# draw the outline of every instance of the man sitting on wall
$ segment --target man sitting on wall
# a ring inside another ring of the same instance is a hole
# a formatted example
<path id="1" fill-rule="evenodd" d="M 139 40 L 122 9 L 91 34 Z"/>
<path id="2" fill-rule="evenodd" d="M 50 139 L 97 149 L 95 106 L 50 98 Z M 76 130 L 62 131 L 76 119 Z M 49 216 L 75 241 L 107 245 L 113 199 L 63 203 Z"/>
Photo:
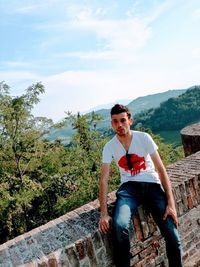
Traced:
<path id="1" fill-rule="evenodd" d="M 99 185 L 99 197 L 101 213 L 99 223 L 99 230 L 106 234 L 111 228 L 113 235 L 114 259 L 116 267 L 130 267 L 130 251 L 129 228 L 131 219 L 135 213 L 138 206 L 142 204 L 150 211 L 161 232 L 165 240 L 169 267 L 181 267 L 182 265 L 180 240 L 177 229 L 178 222 L 176 209 L 170 181 L 165 168 L 157 150 L 158 148 L 150 135 L 144 132 L 132 131 L 130 128 L 133 122 L 131 115 L 127 107 L 117 103 L 111 110 L 111 120 L 112 126 L 116 134 L 104 147 L 103 152 L 103 160 L 100 180 Z M 120 169 L 121 184 L 116 194 L 116 200 L 112 218 L 109 216 L 107 208 L 107 199 L 109 175 L 110 165 L 113 158 Z"/>

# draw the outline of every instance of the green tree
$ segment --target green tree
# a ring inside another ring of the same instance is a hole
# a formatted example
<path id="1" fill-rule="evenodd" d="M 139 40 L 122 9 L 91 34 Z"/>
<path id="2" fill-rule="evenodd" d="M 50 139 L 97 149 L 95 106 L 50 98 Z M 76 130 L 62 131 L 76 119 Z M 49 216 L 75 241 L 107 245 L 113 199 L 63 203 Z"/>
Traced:
<path id="1" fill-rule="evenodd" d="M 80 115 L 82 114 L 78 113 L 77 115 L 72 114 L 68 112 L 66 118 L 67 122 L 71 124 L 76 131 L 73 137 L 71 142 L 68 146 L 66 152 L 68 156 L 66 158 L 66 166 L 65 173 L 68 178 L 68 182 L 70 179 L 73 190 L 67 197 L 60 197 L 56 205 L 57 215 L 68 211 L 86 203 L 98 197 L 98 181 L 101 162 L 101 153 L 103 146 L 108 139 L 103 138 L 101 133 L 97 129 L 97 124 L 101 121 L 101 117 L 93 112 L 93 113 Z"/>
<path id="2" fill-rule="evenodd" d="M 3 81 L 0 84 L 0 202 L 1 212 L 0 214 L 1 226 L 0 230 L 9 237 L 17 234 L 26 231 L 29 224 L 28 211 L 32 206 L 32 200 L 42 194 L 43 189 L 41 184 L 34 175 L 33 169 L 37 168 L 40 164 L 41 157 L 44 152 L 42 148 L 44 147 L 42 137 L 46 132 L 47 129 L 52 125 L 52 121 L 45 118 L 35 118 L 31 113 L 32 108 L 39 102 L 39 95 L 44 92 L 44 88 L 42 84 L 38 83 L 27 88 L 25 94 L 13 98 L 10 94 L 10 88 Z"/>

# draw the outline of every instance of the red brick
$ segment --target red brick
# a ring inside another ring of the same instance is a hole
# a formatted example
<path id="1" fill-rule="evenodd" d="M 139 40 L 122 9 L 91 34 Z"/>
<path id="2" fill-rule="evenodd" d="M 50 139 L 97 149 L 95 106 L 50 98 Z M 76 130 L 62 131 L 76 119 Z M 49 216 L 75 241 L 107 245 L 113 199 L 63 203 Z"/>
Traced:
<path id="1" fill-rule="evenodd" d="M 132 221 L 133 221 L 134 230 L 135 230 L 136 237 L 140 242 L 143 238 L 143 236 L 140 224 L 140 222 L 137 216 L 134 216 Z"/>
<path id="2" fill-rule="evenodd" d="M 85 252 L 84 241 L 82 240 L 83 241 L 78 240 L 80 241 L 75 242 L 76 249 L 78 253 L 80 261 L 81 260 L 85 257 Z"/>
<path id="3" fill-rule="evenodd" d="M 58 267 L 57 260 L 54 258 L 52 258 L 48 260 L 48 267 Z"/>
<path id="4" fill-rule="evenodd" d="M 190 209 L 194 208 L 193 207 L 193 200 L 190 194 L 188 197 L 187 195 L 188 207 Z"/>
<path id="5" fill-rule="evenodd" d="M 92 241 L 91 237 L 87 237 L 86 242 L 86 249 L 88 257 L 91 259 L 95 257 L 94 252 Z"/>
<path id="6" fill-rule="evenodd" d="M 154 253 L 153 253 L 147 257 L 146 256 L 144 260 L 143 258 L 140 262 L 136 263 L 134 267 L 143 267 L 147 265 L 148 264 L 154 263 L 156 258 L 156 254 Z"/>

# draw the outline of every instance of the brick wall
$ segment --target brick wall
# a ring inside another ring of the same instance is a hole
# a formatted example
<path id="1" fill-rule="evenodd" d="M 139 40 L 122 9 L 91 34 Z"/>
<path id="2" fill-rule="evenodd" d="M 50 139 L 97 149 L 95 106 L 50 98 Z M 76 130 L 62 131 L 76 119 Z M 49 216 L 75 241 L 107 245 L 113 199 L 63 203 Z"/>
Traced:
<path id="1" fill-rule="evenodd" d="M 109 235 L 100 234 L 97 228 L 99 213 L 99 205 L 97 199 L 46 224 L 5 243 L 0 246 L 0 267 L 13 267 L 17 266 L 24 267 L 56 267 L 60 266 L 65 267 L 112 267 L 112 243 Z M 184 256 L 184 267 L 195 267 L 200 266 L 200 164 L 200 152 L 191 155 L 186 158 L 171 165 L 167 168 L 172 184 L 180 223 L 179 230 L 182 240 Z M 139 208 L 137 213 L 133 220 L 133 224 L 131 232 L 131 244 L 132 266 L 139 267 L 167 266 L 167 262 L 165 252 L 165 244 L 157 228 L 150 215 L 146 214 L 142 208 Z M 111 210 L 115 197 L 115 192 L 109 193 L 109 207 Z"/>
<path id="2" fill-rule="evenodd" d="M 200 122 L 186 127 L 181 130 L 181 136 L 184 149 L 185 155 L 186 156 L 190 155 L 198 151 L 200 151 Z"/>

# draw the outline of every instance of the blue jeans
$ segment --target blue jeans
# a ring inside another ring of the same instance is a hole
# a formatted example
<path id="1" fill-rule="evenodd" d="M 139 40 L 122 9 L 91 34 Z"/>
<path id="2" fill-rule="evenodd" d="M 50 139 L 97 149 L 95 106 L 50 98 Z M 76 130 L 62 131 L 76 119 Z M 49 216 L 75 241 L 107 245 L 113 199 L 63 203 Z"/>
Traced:
<path id="1" fill-rule="evenodd" d="M 126 182 L 120 186 L 116 194 L 117 199 L 115 205 L 113 212 L 113 222 L 112 229 L 113 237 L 114 259 L 116 267 L 130 267 L 130 251 L 129 228 L 131 221 L 132 216 L 135 214 L 137 207 L 143 204 L 152 215 L 155 221 L 159 228 L 161 233 L 165 240 L 166 245 L 166 249 L 169 265 L 169 267 L 182 267 L 182 259 L 181 255 L 182 253 L 180 240 L 176 226 L 171 217 L 168 216 L 165 221 L 163 218 L 167 203 L 165 194 L 160 185 L 155 183 L 141 182 Z"/>

